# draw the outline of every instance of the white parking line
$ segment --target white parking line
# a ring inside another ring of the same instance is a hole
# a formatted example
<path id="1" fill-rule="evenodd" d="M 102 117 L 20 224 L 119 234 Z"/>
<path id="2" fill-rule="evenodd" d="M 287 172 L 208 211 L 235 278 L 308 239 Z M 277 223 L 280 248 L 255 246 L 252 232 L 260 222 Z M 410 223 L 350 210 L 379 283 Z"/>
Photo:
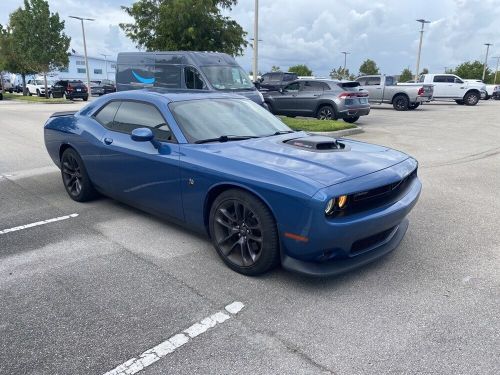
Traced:
<path id="1" fill-rule="evenodd" d="M 107 372 L 103 375 L 131 375 L 140 371 L 169 354 L 173 353 L 177 349 L 196 337 L 219 324 L 220 324 L 231 318 L 231 316 L 221 311 L 207 317 L 187 328 L 184 331 L 173 336 L 152 348 L 140 354 L 138 358 L 132 358 L 128 360 L 114 369 Z M 233 302 L 225 307 L 226 311 L 233 315 L 239 313 L 244 306 L 242 302 Z"/>
<path id="2" fill-rule="evenodd" d="M 68 219 L 77 217 L 80 214 L 74 213 L 69 215 L 68 215 L 49 219 L 32 223 L 24 225 L 6 229 L 0 231 L 0 235 L 2 235 L 8 233 L 22 230 L 38 226 L 44 225 L 55 222 L 66 220 Z"/>

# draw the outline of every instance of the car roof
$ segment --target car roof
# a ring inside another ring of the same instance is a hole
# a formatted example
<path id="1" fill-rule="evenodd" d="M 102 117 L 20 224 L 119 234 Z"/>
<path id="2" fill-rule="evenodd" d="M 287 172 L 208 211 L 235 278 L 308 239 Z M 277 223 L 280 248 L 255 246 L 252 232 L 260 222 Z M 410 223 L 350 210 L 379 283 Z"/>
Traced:
<path id="1" fill-rule="evenodd" d="M 247 99 L 243 96 L 230 93 L 224 93 L 213 91 L 186 89 L 170 89 L 172 90 L 161 88 L 149 88 L 145 89 L 115 92 L 107 96 L 117 99 L 121 98 L 124 99 L 139 99 L 150 96 L 156 98 L 161 97 L 165 98 L 169 102 L 174 102 L 190 100 L 205 99 Z"/>

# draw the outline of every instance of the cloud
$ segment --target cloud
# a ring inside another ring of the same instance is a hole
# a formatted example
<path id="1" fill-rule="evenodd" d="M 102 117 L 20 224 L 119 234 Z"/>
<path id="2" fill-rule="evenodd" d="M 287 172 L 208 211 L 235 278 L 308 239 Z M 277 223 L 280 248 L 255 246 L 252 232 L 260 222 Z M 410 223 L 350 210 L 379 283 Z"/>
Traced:
<path id="1" fill-rule="evenodd" d="M 406 67 L 414 70 L 419 37 L 419 25 L 415 20 L 423 17 L 434 22 L 425 27 L 421 65 L 437 73 L 467 60 L 484 59 L 485 42 L 493 43 L 492 56 L 500 54 L 500 35 L 497 30 L 497 23 L 500 18 L 500 8 L 498 0 L 420 0 L 415 2 L 388 0 L 356 0 L 344 1 L 322 0 L 261 0 L 259 15 L 259 70 L 267 71 L 275 64 L 285 69 L 294 64 L 306 63 L 318 75 L 327 75 L 332 68 L 343 65 L 342 51 L 350 51 L 347 64 L 350 70 L 356 72 L 364 59 L 370 58 L 375 60 L 385 74 L 396 74 Z M 48 0 L 52 11 L 57 11 L 66 22 L 66 32 L 72 39 L 71 45 L 76 51 L 83 52 L 81 26 L 76 20 L 68 19 L 69 14 L 96 18 L 95 22 L 86 23 L 87 42 L 89 54 L 96 55 L 103 53 L 115 55 L 120 51 L 134 50 L 135 46 L 124 34 L 117 24 L 131 20 L 119 6 L 132 4 L 133 0 L 86 0 L 84 7 L 81 0 Z M 233 10 L 225 13 L 243 26 L 250 39 L 253 35 L 254 1 L 240 0 Z M 10 13 L 22 4 L 22 0 L 0 0 L 0 23 L 5 24 Z M 249 46 L 238 60 L 246 70 L 251 70 L 253 50 Z"/>

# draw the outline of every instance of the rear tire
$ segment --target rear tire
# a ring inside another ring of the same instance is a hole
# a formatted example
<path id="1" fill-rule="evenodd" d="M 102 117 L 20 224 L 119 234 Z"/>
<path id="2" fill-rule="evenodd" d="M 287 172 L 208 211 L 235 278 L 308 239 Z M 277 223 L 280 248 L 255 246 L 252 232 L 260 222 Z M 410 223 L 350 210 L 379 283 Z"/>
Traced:
<path id="1" fill-rule="evenodd" d="M 398 94 L 393 99 L 393 108 L 398 111 L 405 111 L 409 109 L 409 100 L 407 96 L 406 95 Z"/>
<path id="2" fill-rule="evenodd" d="M 467 93 L 466 93 L 463 100 L 464 104 L 468 106 L 472 106 L 476 105 L 479 102 L 480 96 L 481 95 L 475 92 L 469 92 Z"/>
<path id="3" fill-rule="evenodd" d="M 228 267 L 237 272 L 245 275 L 254 276 L 267 272 L 278 265 L 280 261 L 280 255 L 278 233 L 274 217 L 266 205 L 260 200 L 248 192 L 237 189 L 231 189 L 223 192 L 216 198 L 211 207 L 209 218 L 209 229 L 212 242 L 217 252 Z"/>
<path id="4" fill-rule="evenodd" d="M 344 121 L 348 123 L 354 123 L 359 120 L 360 116 L 355 116 L 353 117 L 349 117 L 343 118 L 343 122 Z"/>
<path id="5" fill-rule="evenodd" d="M 333 120 L 337 119 L 334 107 L 330 105 L 323 105 L 318 109 L 317 114 L 317 119 L 322 120 Z"/>
<path id="6" fill-rule="evenodd" d="M 88 101 L 88 97 L 84 97 L 83 100 L 84 101 Z"/>
<path id="7" fill-rule="evenodd" d="M 412 103 L 409 105 L 409 109 L 412 110 L 413 110 L 419 107 L 420 105 L 420 103 Z"/>
<path id="8" fill-rule="evenodd" d="M 72 148 L 68 148 L 63 153 L 61 157 L 61 173 L 64 186 L 71 199 L 80 202 L 85 202 L 93 199 L 98 195 L 89 177 L 85 167 L 83 161 L 76 151 Z"/>

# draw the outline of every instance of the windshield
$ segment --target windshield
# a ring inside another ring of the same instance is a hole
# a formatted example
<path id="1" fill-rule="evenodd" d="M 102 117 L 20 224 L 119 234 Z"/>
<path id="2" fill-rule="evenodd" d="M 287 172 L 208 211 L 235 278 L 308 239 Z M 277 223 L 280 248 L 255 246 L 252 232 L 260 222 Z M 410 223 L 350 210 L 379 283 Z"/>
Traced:
<path id="1" fill-rule="evenodd" d="M 194 100 L 175 102 L 170 104 L 169 106 L 176 121 L 189 142 L 193 143 L 197 141 L 225 136 L 259 137 L 272 135 L 277 132 L 281 132 L 292 131 L 287 126 L 264 108 L 249 100 L 245 99 L 202 99 L 200 100 Z"/>
<path id="2" fill-rule="evenodd" d="M 202 66 L 201 69 L 214 88 L 218 90 L 230 90 L 253 89 L 254 87 L 246 72 L 238 66 L 223 66 L 217 65 L 215 66 Z"/>

